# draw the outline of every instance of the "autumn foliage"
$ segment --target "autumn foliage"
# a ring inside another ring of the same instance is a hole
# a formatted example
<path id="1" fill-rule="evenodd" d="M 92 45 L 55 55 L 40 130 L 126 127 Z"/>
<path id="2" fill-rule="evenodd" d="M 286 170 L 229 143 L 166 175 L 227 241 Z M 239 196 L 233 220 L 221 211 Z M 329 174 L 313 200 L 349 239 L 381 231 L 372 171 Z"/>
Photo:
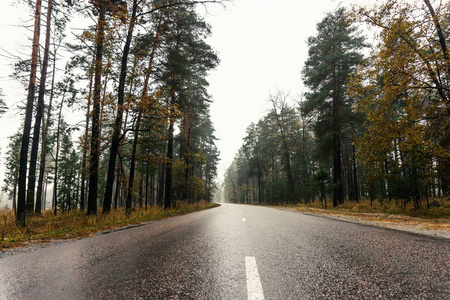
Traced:
<path id="1" fill-rule="evenodd" d="M 342 205 L 341 197 L 356 202 L 367 197 L 371 206 L 376 202 L 383 207 L 393 205 L 402 209 L 430 209 L 434 206 L 441 206 L 441 200 L 449 197 L 450 161 L 450 62 L 448 50 L 450 10 L 448 2 L 412 1 L 378 1 L 372 6 L 355 7 L 349 12 L 342 8 L 328 14 L 317 26 L 317 36 L 308 38 L 309 56 L 303 69 L 303 80 L 308 89 L 302 97 L 289 97 L 279 92 L 270 98 L 277 105 L 256 124 L 249 125 L 242 147 L 226 173 L 225 184 L 225 197 L 234 202 L 259 203 L 303 203 L 309 205 L 319 200 L 323 208 L 327 208 L 327 198 L 333 198 L 333 206 Z M 370 34 L 365 42 L 358 27 L 363 28 Z M 370 42 L 370 51 L 363 48 Z"/>

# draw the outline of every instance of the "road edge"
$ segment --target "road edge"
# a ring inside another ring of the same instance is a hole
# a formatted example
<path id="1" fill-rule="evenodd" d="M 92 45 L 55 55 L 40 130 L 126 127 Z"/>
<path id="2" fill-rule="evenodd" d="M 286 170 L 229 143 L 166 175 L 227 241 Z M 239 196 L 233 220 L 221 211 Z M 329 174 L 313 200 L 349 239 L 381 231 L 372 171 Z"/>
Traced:
<path id="1" fill-rule="evenodd" d="M 385 229 L 400 231 L 423 236 L 431 237 L 439 239 L 450 240 L 450 230 L 440 229 L 434 229 L 426 228 L 418 224 L 413 225 L 399 224 L 393 224 L 383 220 L 376 221 L 372 220 L 365 219 L 360 217 L 343 214 L 329 214 L 315 213 L 311 211 L 301 211 L 294 208 L 281 207 L 277 207 L 271 206 L 272 208 L 299 213 L 307 215 L 326 218 L 346 222 L 353 223 Z"/>

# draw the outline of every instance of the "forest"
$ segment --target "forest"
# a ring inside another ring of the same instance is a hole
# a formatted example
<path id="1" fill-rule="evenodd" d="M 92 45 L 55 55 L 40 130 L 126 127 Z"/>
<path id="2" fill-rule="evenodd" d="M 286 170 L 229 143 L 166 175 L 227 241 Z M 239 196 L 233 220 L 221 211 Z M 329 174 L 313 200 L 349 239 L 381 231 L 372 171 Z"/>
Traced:
<path id="1" fill-rule="evenodd" d="M 243 143 L 225 174 L 224 189 L 225 198 L 234 203 L 280 204 L 319 203 L 323 208 L 340 206 L 346 201 L 357 203 L 363 199 L 400 208 L 425 209 L 441 205 L 449 196 L 450 160 L 450 101 L 450 85 L 449 34 L 450 6 L 448 2 L 412 1 L 378 1 L 371 6 L 361 7 L 356 5 L 349 9 L 339 8 L 327 14 L 316 26 L 317 35 L 308 38 L 308 58 L 301 70 L 301 78 L 307 91 L 297 98 L 279 90 L 270 94 L 268 98 L 271 108 L 264 117 L 248 126 Z"/>
<path id="2" fill-rule="evenodd" d="M 99 207 L 104 215 L 112 210 L 122 206 L 130 213 L 135 207 L 160 206 L 171 209 L 183 202 L 194 204 L 200 201 L 212 202 L 219 156 L 209 111 L 212 98 L 208 95 L 206 75 L 220 63 L 217 54 L 204 40 L 211 34 L 211 27 L 195 12 L 198 4 L 221 5 L 222 1 L 136 0 L 124 1 L 114 0 L 64 1 L 28 1 L 34 19 L 31 57 L 14 61 L 14 78 L 21 82 L 27 91 L 27 100 L 22 105 L 23 122 L 19 131 L 10 136 L 6 151 L 6 173 L 2 189 L 13 201 L 11 207 L 16 213 L 17 225 L 25 226 L 28 215 L 40 215 L 42 211 L 51 209 L 55 215 L 76 210 L 86 211 L 87 215 L 96 215 Z M 66 28 L 74 18 L 85 20 L 86 27 L 73 39 L 67 37 Z M 71 126 L 63 112 L 66 107 L 84 114 L 84 121 Z"/>
<path id="3" fill-rule="evenodd" d="M 25 226 L 27 217 L 51 209 L 53 214 L 83 211 L 87 215 L 108 214 L 112 209 L 123 208 L 128 214 L 136 208 L 152 206 L 167 209 L 186 203 L 212 202 L 217 187 L 219 151 L 209 108 L 213 99 L 208 93 L 207 74 L 219 65 L 219 55 L 204 40 L 211 35 L 211 28 L 196 10 L 199 5 L 224 5 L 227 0 L 93 0 L 77 1 L 29 0 L 30 14 L 33 19 L 31 56 L 15 60 L 12 77 L 21 83 L 28 96 L 21 104 L 22 127 L 10 136 L 8 145 L 4 147 L 6 171 L 2 191 L 9 196 L 18 226 Z M 449 196 L 450 144 L 450 62 L 448 46 L 450 31 L 450 6 L 448 2 L 412 1 L 379 1 L 367 7 L 336 8 L 315 25 L 317 34 L 307 39 L 308 58 L 299 69 L 299 77 L 306 89 L 300 97 L 294 97 L 279 89 L 268 96 L 271 108 L 264 117 L 248 126 L 242 145 L 224 176 L 223 193 L 226 201 L 237 203 L 288 204 L 320 202 L 323 208 L 361 199 L 417 208 L 437 206 Z M 74 19 L 84 20 L 85 27 L 73 38 L 67 37 L 67 28 Z M 74 125 L 63 112 L 67 108 L 82 113 L 83 120 Z M 7 109 L 0 93 L 0 114 Z"/>

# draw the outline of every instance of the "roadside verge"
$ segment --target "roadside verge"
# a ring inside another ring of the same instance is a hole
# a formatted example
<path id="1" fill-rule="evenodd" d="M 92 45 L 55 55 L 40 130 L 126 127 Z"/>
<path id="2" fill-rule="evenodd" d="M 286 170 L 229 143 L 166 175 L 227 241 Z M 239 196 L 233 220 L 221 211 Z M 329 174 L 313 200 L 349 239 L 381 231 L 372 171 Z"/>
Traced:
<path id="1" fill-rule="evenodd" d="M 323 216 L 335 219 L 369 225 L 378 227 L 404 231 L 409 232 L 442 238 L 450 239 L 450 219 L 425 219 L 407 216 L 376 213 L 369 213 L 345 212 L 335 211 L 313 208 L 275 206 L 277 208 L 296 211 L 307 214 Z"/>

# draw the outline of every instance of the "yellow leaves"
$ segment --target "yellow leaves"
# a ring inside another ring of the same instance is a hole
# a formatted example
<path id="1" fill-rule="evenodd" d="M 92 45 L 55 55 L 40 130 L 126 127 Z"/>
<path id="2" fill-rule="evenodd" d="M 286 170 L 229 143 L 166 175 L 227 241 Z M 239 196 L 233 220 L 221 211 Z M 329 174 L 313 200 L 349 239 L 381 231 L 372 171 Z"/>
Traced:
<path id="1" fill-rule="evenodd" d="M 423 12 L 422 7 L 415 2 L 385 1 L 371 9 L 363 8 L 354 8 L 353 13 L 372 26 L 379 30 L 375 36 L 376 44 L 371 53 L 369 66 L 361 67 L 353 74 L 348 85 L 349 95 L 356 100 L 356 109 L 366 114 L 365 126 L 366 132 L 358 141 L 358 156 L 365 166 L 373 169 L 373 174 L 384 172 L 380 165 L 383 161 L 392 160 L 394 156 L 403 153 L 404 163 L 415 164 L 420 161 L 426 164 L 432 159 L 448 159 L 448 151 L 442 143 L 438 124 L 448 124 L 448 118 L 443 117 L 442 111 L 448 110 L 448 101 L 438 93 L 437 84 L 446 81 L 439 78 L 445 71 L 446 62 L 436 38 L 436 29 L 431 15 Z M 450 20 L 450 12 L 447 8 L 445 13 L 441 11 L 440 20 Z"/>
<path id="2" fill-rule="evenodd" d="M 95 41 L 95 32 L 90 30 L 85 30 L 80 34 L 75 36 L 80 40 L 83 41 L 88 41 L 92 42 Z"/>
<path id="3" fill-rule="evenodd" d="M 185 175 L 190 167 L 182 160 L 176 160 L 173 165 L 173 180 L 174 188 L 178 190 L 187 194 L 202 195 L 206 194 L 205 188 L 205 184 L 203 179 L 194 175 L 191 175 L 186 178 Z"/>

